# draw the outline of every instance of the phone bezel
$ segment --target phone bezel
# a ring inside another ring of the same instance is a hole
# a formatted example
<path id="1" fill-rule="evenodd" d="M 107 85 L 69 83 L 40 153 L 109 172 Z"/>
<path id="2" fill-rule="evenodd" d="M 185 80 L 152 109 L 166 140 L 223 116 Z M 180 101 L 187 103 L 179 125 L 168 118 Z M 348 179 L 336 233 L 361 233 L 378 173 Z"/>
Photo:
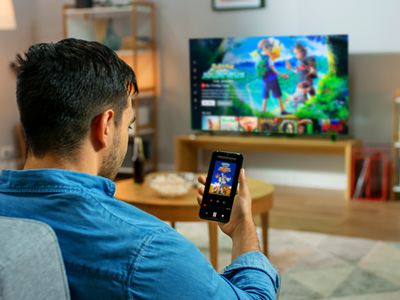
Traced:
<path id="1" fill-rule="evenodd" d="M 243 161 L 243 156 L 241 153 L 220 151 L 216 151 L 212 153 L 212 154 L 207 175 L 203 197 L 214 197 L 223 200 L 227 199 L 232 205 L 230 208 L 227 219 L 221 219 L 217 217 L 207 216 L 201 213 L 207 211 L 201 205 L 199 212 L 199 217 L 203 219 L 221 222 L 225 223 L 229 222 L 233 204 L 234 199 L 236 195 L 240 171 L 242 167 Z M 208 192 L 210 188 L 212 178 L 215 166 L 217 160 L 221 161 L 225 161 L 229 162 L 229 159 L 223 159 L 225 158 L 234 158 L 234 162 L 236 163 L 236 167 L 232 185 L 231 194 L 230 196 L 226 196 L 211 194 Z"/>

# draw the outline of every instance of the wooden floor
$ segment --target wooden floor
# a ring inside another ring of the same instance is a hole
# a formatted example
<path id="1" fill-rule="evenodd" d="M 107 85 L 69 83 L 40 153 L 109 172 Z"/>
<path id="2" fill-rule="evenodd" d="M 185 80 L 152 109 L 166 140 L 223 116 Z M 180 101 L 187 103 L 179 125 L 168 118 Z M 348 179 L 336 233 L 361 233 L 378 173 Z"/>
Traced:
<path id="1" fill-rule="evenodd" d="M 274 197 L 274 207 L 270 214 L 270 226 L 274 228 L 300 230 L 366 238 L 384 240 L 400 241 L 400 201 L 394 202 L 383 202 L 349 201 L 344 200 L 344 193 L 341 191 L 276 186 Z"/>

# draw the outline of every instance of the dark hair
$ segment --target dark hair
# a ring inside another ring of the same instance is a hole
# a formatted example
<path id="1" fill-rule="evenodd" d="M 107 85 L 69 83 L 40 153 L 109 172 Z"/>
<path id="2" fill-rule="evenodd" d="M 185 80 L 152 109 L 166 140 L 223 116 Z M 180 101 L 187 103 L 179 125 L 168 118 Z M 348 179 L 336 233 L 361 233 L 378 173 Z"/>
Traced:
<path id="1" fill-rule="evenodd" d="M 307 49 L 301 44 L 297 43 L 294 48 L 299 50 L 303 55 L 304 56 L 308 55 L 307 54 Z"/>
<path id="2" fill-rule="evenodd" d="M 31 46 L 25 54 L 25 59 L 21 55 L 17 55 L 17 101 L 21 120 L 24 130 L 28 150 L 40 158 L 49 153 L 72 157 L 89 131 L 93 119 L 103 111 L 111 107 L 115 112 L 115 125 L 119 125 L 124 110 L 127 106 L 128 96 L 132 93 L 137 93 L 138 89 L 134 71 L 116 55 L 114 51 L 97 42 L 92 42 L 70 38 L 62 40 L 56 43 L 42 43 Z"/>

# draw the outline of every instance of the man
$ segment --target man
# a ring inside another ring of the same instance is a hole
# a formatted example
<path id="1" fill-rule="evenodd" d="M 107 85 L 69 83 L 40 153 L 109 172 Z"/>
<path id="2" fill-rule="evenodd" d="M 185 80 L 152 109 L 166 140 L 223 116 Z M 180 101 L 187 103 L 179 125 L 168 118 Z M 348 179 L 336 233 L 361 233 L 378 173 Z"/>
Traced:
<path id="1" fill-rule="evenodd" d="M 251 214 L 251 201 L 243 170 L 240 177 L 241 189 L 235 203 L 230 222 L 219 226 L 233 241 L 232 262 L 222 275 L 218 274 L 194 245 L 160 220 L 136 208 L 114 198 L 115 186 L 111 180 L 115 177 L 126 152 L 128 140 L 128 127 L 135 121 L 130 97 L 138 91 L 134 72 L 109 49 L 98 43 L 72 39 L 66 39 L 54 44 L 39 44 L 31 47 L 24 58 L 18 57 L 17 101 L 26 137 L 28 151 L 24 171 L 2 171 L 0 177 L 0 215 L 36 219 L 48 224 L 56 231 L 65 264 L 72 298 L 77 299 L 274 299 L 279 285 L 277 272 L 260 252 L 255 228 Z M 197 198 L 201 201 L 203 188 Z M 200 181 L 204 184 L 205 178 L 201 176 Z"/>

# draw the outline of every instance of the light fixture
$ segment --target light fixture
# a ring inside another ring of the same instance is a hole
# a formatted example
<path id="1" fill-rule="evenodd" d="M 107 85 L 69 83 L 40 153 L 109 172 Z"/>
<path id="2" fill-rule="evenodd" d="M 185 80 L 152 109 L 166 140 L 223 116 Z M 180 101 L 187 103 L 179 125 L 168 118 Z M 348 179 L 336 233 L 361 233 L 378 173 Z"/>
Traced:
<path id="1" fill-rule="evenodd" d="M 13 3 L 12 0 L 1 0 L 0 5 L 0 30 L 12 30 L 16 29 L 16 21 Z"/>

